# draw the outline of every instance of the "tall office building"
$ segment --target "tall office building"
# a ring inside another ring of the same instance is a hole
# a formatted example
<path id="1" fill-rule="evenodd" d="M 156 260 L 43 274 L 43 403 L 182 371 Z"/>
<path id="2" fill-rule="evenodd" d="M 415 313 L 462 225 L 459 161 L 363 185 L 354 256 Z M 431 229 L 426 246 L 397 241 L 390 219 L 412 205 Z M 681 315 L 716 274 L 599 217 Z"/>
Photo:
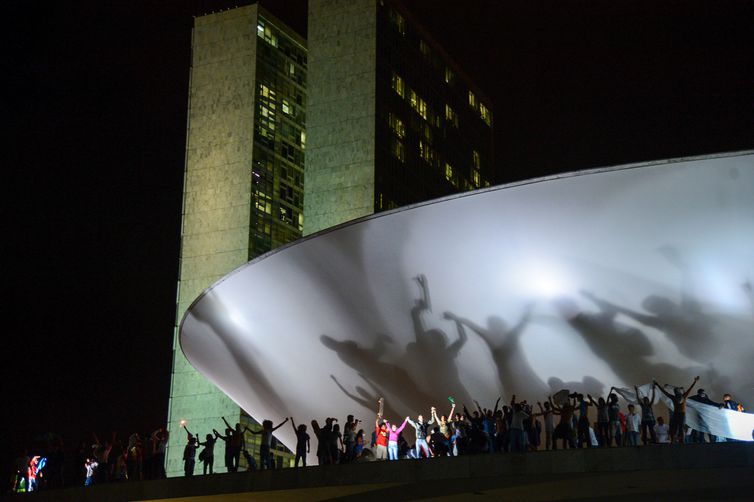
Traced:
<path id="1" fill-rule="evenodd" d="M 303 227 L 302 215 L 307 61 L 305 41 L 258 5 L 252 5 L 196 18 L 193 31 L 180 261 L 176 321 L 178 325 L 187 308 L 205 289 L 229 272 L 264 252 L 300 237 Z M 168 475 L 183 475 L 182 453 L 187 437 L 180 428 L 180 421 L 185 420 L 190 431 L 203 436 L 214 429 L 223 430 L 222 416 L 233 425 L 252 423 L 239 407 L 191 367 L 175 341 L 174 358 L 168 422 L 170 436 L 167 465 Z M 252 453 L 259 436 L 247 435 L 247 447 Z M 225 472 L 219 450 L 215 470 Z"/>
<path id="2" fill-rule="evenodd" d="M 399 3 L 387 0 L 310 0 L 307 43 L 309 51 L 307 130 L 308 137 L 305 176 L 304 233 L 309 234 L 361 216 L 462 191 L 488 186 L 494 179 L 491 103 L 432 38 Z"/>
<path id="3" fill-rule="evenodd" d="M 309 53 L 303 39 L 260 7 L 253 5 L 196 18 L 193 33 L 180 272 L 176 324 L 201 292 L 229 272 L 256 256 L 302 236 L 363 215 L 490 184 L 493 177 L 492 118 L 489 101 L 399 4 L 381 0 L 309 0 Z M 190 430 L 202 436 L 222 426 L 222 416 L 231 423 L 254 424 L 248 415 L 191 367 L 175 342 L 169 416 L 170 439 L 167 466 L 169 476 L 182 474 L 182 452 L 187 438 L 178 424 L 185 419 Z M 278 464 L 286 463 L 290 454 L 281 445 L 275 448 Z M 254 452 L 259 436 L 246 435 L 248 449 Z M 219 460 L 216 471 L 225 471 Z"/>

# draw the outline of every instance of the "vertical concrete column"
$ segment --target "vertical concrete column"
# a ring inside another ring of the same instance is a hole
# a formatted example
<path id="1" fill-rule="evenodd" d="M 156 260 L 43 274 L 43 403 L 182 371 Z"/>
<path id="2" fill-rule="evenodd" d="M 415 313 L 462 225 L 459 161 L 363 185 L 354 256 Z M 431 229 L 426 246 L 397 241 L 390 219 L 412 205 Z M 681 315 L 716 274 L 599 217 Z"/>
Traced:
<path id="1" fill-rule="evenodd" d="M 372 213 L 374 208 L 375 132 L 377 0 L 310 0 L 308 19 L 308 79 L 307 146 L 304 183 L 304 236 L 337 224 Z"/>
<path id="2" fill-rule="evenodd" d="M 193 34 L 184 193 L 180 272 L 177 297 L 176 326 L 180 323 L 186 309 L 201 292 L 229 272 L 247 262 L 249 254 L 251 169 L 252 164 L 257 34 L 257 5 L 245 7 L 196 18 Z M 221 416 L 226 416 L 233 425 L 240 418 L 240 408 L 190 366 L 175 340 L 168 425 L 170 436 L 167 459 L 168 476 L 183 475 L 182 456 L 187 437 L 178 424 L 185 419 L 192 432 L 203 435 L 222 428 Z M 221 460 L 215 470 L 223 473 L 224 466 Z"/>

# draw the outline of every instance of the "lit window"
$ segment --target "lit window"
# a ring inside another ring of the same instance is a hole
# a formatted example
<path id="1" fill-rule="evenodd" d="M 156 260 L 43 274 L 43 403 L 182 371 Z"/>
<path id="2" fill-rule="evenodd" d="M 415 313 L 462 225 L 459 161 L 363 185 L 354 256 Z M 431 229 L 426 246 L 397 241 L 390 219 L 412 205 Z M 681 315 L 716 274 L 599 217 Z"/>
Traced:
<path id="1" fill-rule="evenodd" d="M 491 125 L 491 113 L 489 109 L 482 103 L 480 101 L 479 106 L 479 110 L 481 118 L 483 119 L 485 123 L 489 126 Z"/>
<path id="2" fill-rule="evenodd" d="M 396 158 L 402 162 L 405 162 L 405 151 L 403 143 L 399 140 L 395 138 L 391 138 L 391 152 Z"/>
<path id="3" fill-rule="evenodd" d="M 261 116 L 274 122 L 275 117 L 275 113 L 269 108 L 265 106 L 260 106 L 261 110 Z M 273 106 L 274 107 L 275 106 L 271 104 L 271 106 Z"/>
<path id="4" fill-rule="evenodd" d="M 274 34 L 269 26 L 267 26 L 265 20 L 259 19 L 257 30 L 258 36 L 274 47 L 278 47 L 278 43 L 276 35 Z"/>
<path id="5" fill-rule="evenodd" d="M 275 91 L 264 84 L 260 84 L 260 95 L 263 97 L 268 99 L 272 101 L 275 101 L 276 97 L 276 95 Z M 270 105 L 274 108 L 274 104 Z"/>
<path id="6" fill-rule="evenodd" d="M 453 81 L 454 75 L 451 69 L 447 67 L 445 69 L 445 82 L 449 84 Z"/>
<path id="7" fill-rule="evenodd" d="M 420 99 L 419 100 L 419 105 L 417 111 L 426 121 L 428 113 L 427 104 L 424 100 Z"/>
<path id="8" fill-rule="evenodd" d="M 430 145 L 420 140 L 419 143 L 419 153 L 421 158 L 427 163 L 432 164 L 434 157 L 434 152 L 430 146 Z"/>
<path id="9" fill-rule="evenodd" d="M 290 103 L 285 99 L 283 99 L 281 108 L 283 112 L 284 113 L 289 115 L 292 113 L 292 109 Z"/>
<path id="10" fill-rule="evenodd" d="M 480 157 L 479 153 L 475 150 L 472 151 L 473 166 L 474 170 L 479 170 L 480 168 Z"/>
<path id="11" fill-rule="evenodd" d="M 456 127 L 458 127 L 458 117 L 454 110 L 448 105 L 446 103 L 445 108 L 445 117 L 447 121 Z"/>
<path id="12" fill-rule="evenodd" d="M 402 120 L 392 113 L 389 113 L 388 118 L 389 123 L 390 127 L 398 138 L 405 138 L 405 125 Z"/>
<path id="13" fill-rule="evenodd" d="M 405 20 L 402 15 L 397 12 L 392 8 L 390 11 L 391 20 L 396 29 L 401 35 L 405 35 L 406 31 Z"/>
<path id="14" fill-rule="evenodd" d="M 427 103 L 422 99 L 412 90 L 409 90 L 409 101 L 412 108 L 421 116 L 426 120 L 428 115 L 428 110 Z"/>
<path id="15" fill-rule="evenodd" d="M 448 163 L 446 161 L 445 166 L 445 177 L 447 181 L 453 182 L 453 170 L 452 166 Z"/>
<path id="16" fill-rule="evenodd" d="M 472 91 L 468 91 L 468 100 L 469 104 L 471 107 L 476 109 L 477 105 L 477 102 L 476 97 Z"/>
<path id="17" fill-rule="evenodd" d="M 426 57 L 430 57 L 431 55 L 431 50 L 427 43 L 423 40 L 420 40 L 419 49 L 420 47 L 420 52 Z"/>
<path id="18" fill-rule="evenodd" d="M 405 84 L 403 80 L 400 76 L 393 72 L 391 84 L 392 88 L 400 97 L 405 98 Z"/>
<path id="19" fill-rule="evenodd" d="M 479 188 L 481 183 L 481 178 L 480 173 L 478 170 L 474 170 L 472 174 L 473 176 L 473 184 L 475 188 Z"/>
<path id="20" fill-rule="evenodd" d="M 302 130 L 300 133 L 300 145 L 302 149 L 305 148 L 306 139 L 306 135 L 305 131 Z"/>

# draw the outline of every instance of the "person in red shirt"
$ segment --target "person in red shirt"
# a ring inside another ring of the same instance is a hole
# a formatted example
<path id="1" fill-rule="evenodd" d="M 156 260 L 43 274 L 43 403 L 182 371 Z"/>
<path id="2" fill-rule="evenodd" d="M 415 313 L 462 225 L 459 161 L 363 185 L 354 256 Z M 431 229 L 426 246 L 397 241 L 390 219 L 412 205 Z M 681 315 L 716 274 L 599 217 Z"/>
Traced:
<path id="1" fill-rule="evenodd" d="M 379 460 L 383 460 L 387 459 L 388 433 L 388 429 L 384 420 L 382 420 L 382 414 L 384 402 L 384 398 L 380 398 L 378 401 L 379 407 L 375 424 L 376 447 L 375 458 Z"/>

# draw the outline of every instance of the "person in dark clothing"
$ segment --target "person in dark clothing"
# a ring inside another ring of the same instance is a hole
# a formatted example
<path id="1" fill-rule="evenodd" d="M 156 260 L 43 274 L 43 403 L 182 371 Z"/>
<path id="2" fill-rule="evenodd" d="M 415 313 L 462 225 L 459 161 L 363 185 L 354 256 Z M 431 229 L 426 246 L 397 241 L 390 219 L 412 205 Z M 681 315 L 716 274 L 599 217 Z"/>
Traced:
<path id="1" fill-rule="evenodd" d="M 184 463 L 184 475 L 187 477 L 192 477 L 194 472 L 195 461 L 197 445 L 196 444 L 196 438 L 192 435 L 188 433 L 188 440 L 187 444 L 184 449 L 183 457 Z"/>
<path id="2" fill-rule="evenodd" d="M 432 451 L 434 457 L 444 456 L 448 455 L 448 444 L 446 439 L 444 435 L 440 432 L 440 428 L 436 426 L 432 429 L 432 433 L 430 436 L 429 444 Z"/>
<path id="3" fill-rule="evenodd" d="M 206 475 L 209 470 L 209 474 L 213 474 L 214 454 L 214 448 L 217 438 L 212 434 L 207 434 L 204 442 L 197 442 L 197 445 L 204 446 L 203 450 L 199 453 L 199 459 L 203 464 L 203 474 Z"/>
<path id="4" fill-rule="evenodd" d="M 608 410 L 608 405 L 603 397 L 599 397 L 597 401 L 595 402 L 591 395 L 586 395 L 592 405 L 597 409 L 597 429 L 596 434 L 602 447 L 609 447 L 609 428 L 610 424 Z"/>
<path id="5" fill-rule="evenodd" d="M 257 434 L 261 435 L 260 448 L 260 460 L 259 469 L 273 469 L 274 467 L 272 453 L 272 433 L 283 425 L 288 421 L 288 416 L 284 421 L 273 427 L 273 422 L 270 420 L 263 420 L 262 429 L 258 431 L 249 431 L 253 434 Z"/>
<path id="6" fill-rule="evenodd" d="M 295 467 L 298 467 L 300 459 L 302 462 L 302 466 L 306 468 L 306 459 L 307 455 L 310 451 L 310 437 L 307 433 L 307 425 L 301 424 L 297 427 L 292 416 L 290 418 L 292 426 L 297 439 L 296 450 Z"/>
<path id="7" fill-rule="evenodd" d="M 249 428 L 242 427 L 240 423 L 236 424 L 235 429 L 231 427 L 225 418 L 221 417 L 227 428 L 226 430 L 231 430 L 229 440 L 226 440 L 226 463 L 229 472 L 237 472 L 238 470 L 241 452 L 245 448 L 244 433 Z M 228 460 L 230 460 L 230 465 L 228 465 Z"/>
<path id="8" fill-rule="evenodd" d="M 575 432 L 573 427 L 574 406 L 569 399 L 561 406 L 555 405 L 552 399 L 549 395 L 548 400 L 552 409 L 560 415 L 560 420 L 554 431 L 553 440 L 553 450 L 557 449 L 557 439 L 562 439 L 562 448 L 565 449 L 569 446 L 575 449 Z"/>
<path id="9" fill-rule="evenodd" d="M 684 444 L 685 428 L 685 424 L 686 402 L 691 391 L 700 378 L 697 375 L 685 393 L 681 388 L 675 387 L 673 395 L 668 392 L 655 381 L 653 381 L 653 385 L 655 386 L 673 402 L 673 411 L 671 416 L 669 436 L 671 444 L 675 441 L 681 444 Z"/>
<path id="10" fill-rule="evenodd" d="M 225 444 L 224 457 L 226 467 L 228 472 L 233 472 L 233 462 L 234 460 L 232 442 L 233 430 L 230 428 L 226 428 L 225 435 L 220 434 L 216 429 L 212 429 L 216 439 L 223 440 Z"/>
<path id="11" fill-rule="evenodd" d="M 707 405 L 714 406 L 719 408 L 720 404 L 711 400 L 704 390 L 705 389 L 698 389 L 697 394 L 689 397 L 689 399 Z M 694 443 L 704 443 L 704 432 L 697 430 L 692 430 L 691 435 L 691 441 Z M 716 443 L 716 437 L 712 434 L 708 433 L 709 443 Z M 698 417 L 701 421 L 702 416 Z"/>
<path id="12" fill-rule="evenodd" d="M 654 429 L 655 423 L 655 419 L 653 411 L 653 406 L 655 402 L 655 386 L 652 387 L 651 399 L 646 396 L 640 397 L 638 388 L 635 384 L 635 389 L 636 399 L 641 408 L 641 431 L 642 443 L 646 445 L 651 442 L 652 444 L 656 443 L 656 435 Z"/>

